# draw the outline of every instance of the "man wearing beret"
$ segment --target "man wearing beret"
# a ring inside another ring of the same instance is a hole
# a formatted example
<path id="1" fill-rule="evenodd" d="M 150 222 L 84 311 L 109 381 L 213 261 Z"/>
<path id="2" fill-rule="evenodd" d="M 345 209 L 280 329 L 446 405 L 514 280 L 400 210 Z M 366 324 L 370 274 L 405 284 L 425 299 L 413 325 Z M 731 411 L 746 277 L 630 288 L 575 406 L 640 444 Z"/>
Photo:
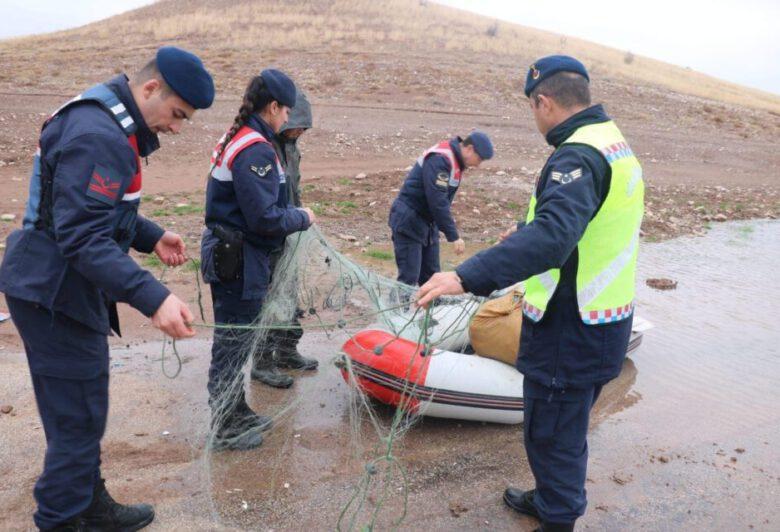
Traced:
<path id="1" fill-rule="evenodd" d="M 468 168 L 476 166 L 493 157 L 493 146 L 488 136 L 480 131 L 473 131 L 465 140 L 459 137 L 443 141 L 425 151 L 418 159 L 410 171 L 390 211 L 389 220 L 398 272 L 398 281 L 413 286 L 424 284 L 432 275 L 440 270 L 439 245 L 439 231 L 443 232 L 448 242 L 453 243 L 455 253 L 461 256 L 465 251 L 465 245 L 449 209 L 460 185 L 462 173 Z"/>
<path id="2" fill-rule="evenodd" d="M 635 272 L 644 195 L 642 168 L 624 137 L 600 105 L 591 106 L 588 72 L 578 60 L 565 56 L 551 56 L 539 60 L 528 70 L 525 89 L 538 129 L 555 149 L 543 168 L 530 202 L 527 220 L 503 234 L 501 243 L 468 259 L 453 272 L 437 274 L 418 291 L 418 304 L 424 306 L 439 295 L 469 292 L 482 296 L 524 280 L 522 340 L 516 368 L 524 374 L 524 443 L 536 484 L 534 490 L 506 489 L 503 501 L 516 511 L 538 518 L 541 531 L 571 531 L 586 507 L 585 481 L 588 451 L 586 437 L 590 411 L 603 386 L 620 373 L 632 326 Z"/>
<path id="3" fill-rule="evenodd" d="M 34 162 L 23 228 L 10 235 L 0 271 L 0 291 L 5 293 L 10 312 L 24 342 L 37 403 L 47 442 L 43 471 L 33 490 L 38 507 L 33 519 L 40 530 L 139 530 L 155 518 L 151 505 L 120 505 L 108 494 L 100 469 L 100 443 L 105 429 L 108 409 L 109 357 L 107 334 L 120 332 L 115 303 L 124 301 L 152 319 L 151 324 L 176 339 L 195 335 L 189 324 L 194 318 L 185 304 L 127 255 L 129 249 L 156 254 L 169 267 L 185 263 L 185 244 L 179 235 L 164 230 L 138 214 L 142 182 L 141 160 L 159 148 L 158 133 L 177 133 L 196 110 L 212 105 L 215 85 L 198 57 L 176 47 L 165 47 L 130 80 L 124 74 L 89 89 L 58 109 L 44 124 Z"/>

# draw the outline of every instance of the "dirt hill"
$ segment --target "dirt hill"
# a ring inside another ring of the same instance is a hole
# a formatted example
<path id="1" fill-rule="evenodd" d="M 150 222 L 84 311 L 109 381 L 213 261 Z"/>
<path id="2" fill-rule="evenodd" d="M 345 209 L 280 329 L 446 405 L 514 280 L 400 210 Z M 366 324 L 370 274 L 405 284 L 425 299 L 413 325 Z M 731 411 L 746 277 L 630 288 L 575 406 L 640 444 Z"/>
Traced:
<path id="1" fill-rule="evenodd" d="M 28 170 L 42 120 L 57 106 L 90 85 L 124 71 L 131 73 L 143 65 L 160 45 L 175 44 L 198 52 L 215 75 L 219 99 L 176 139 L 163 139 L 163 148 L 150 159 L 143 191 L 158 202 L 145 201 L 143 211 L 162 222 L 179 221 L 195 246 L 199 236 L 203 185 L 210 149 L 234 117 L 246 81 L 264 67 L 275 66 L 288 71 L 314 102 L 315 128 L 303 138 L 304 201 L 316 208 L 322 226 L 332 234 L 354 233 L 354 219 L 364 220 L 355 250 L 365 249 L 366 241 L 382 248 L 389 247 L 386 214 L 407 167 L 422 150 L 442 138 L 478 127 L 492 134 L 497 156 L 469 176 L 453 207 L 457 221 L 470 242 L 491 243 L 499 227 L 523 215 L 534 179 L 550 151 L 536 130 L 521 89 L 525 70 L 534 59 L 554 52 L 580 57 L 591 71 L 593 95 L 619 123 L 643 164 L 649 189 L 644 234 L 656 238 L 700 232 L 713 220 L 779 215 L 780 153 L 774 145 L 780 130 L 780 97 L 728 83 L 679 67 L 565 36 L 503 22 L 419 0 L 247 1 L 166 0 L 70 31 L 0 41 L 0 176 L 3 188 L 0 210 L 20 216 L 26 196 Z M 0 224 L 0 237 L 13 226 Z M 184 212 L 173 207 L 183 203 L 190 205 Z"/>
<path id="2" fill-rule="evenodd" d="M 655 86 L 683 93 L 780 112 L 780 97 L 726 82 L 679 67 L 576 39 L 509 23 L 418 0 L 257 1 L 164 0 L 147 7 L 72 30 L 0 43 L 0 60 L 5 65 L 0 80 L 9 85 L 59 88 L 72 83 L 75 87 L 103 75 L 108 70 L 137 66 L 139 53 L 150 52 L 159 44 L 175 42 L 198 50 L 217 73 L 220 88 L 241 90 L 247 73 L 259 65 L 274 62 L 287 65 L 291 59 L 299 81 L 326 94 L 347 85 L 351 95 L 379 94 L 395 87 L 399 79 L 409 78 L 404 86 L 412 101 L 432 94 L 437 87 L 480 93 L 487 100 L 515 97 L 522 72 L 537 57 L 551 53 L 566 53 L 582 58 L 596 79 L 608 79 L 640 86 Z M 459 72 L 440 76 L 451 61 L 462 65 Z M 342 79 L 343 74 L 358 74 L 359 84 Z"/>

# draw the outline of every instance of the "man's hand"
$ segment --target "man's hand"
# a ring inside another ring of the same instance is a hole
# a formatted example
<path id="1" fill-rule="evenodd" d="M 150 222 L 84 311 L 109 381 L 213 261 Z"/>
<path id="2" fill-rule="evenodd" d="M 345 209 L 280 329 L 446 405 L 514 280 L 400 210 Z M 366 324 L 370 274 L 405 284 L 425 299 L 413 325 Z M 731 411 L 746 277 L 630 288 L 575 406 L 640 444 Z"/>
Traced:
<path id="1" fill-rule="evenodd" d="M 155 246 L 154 251 L 161 261 L 168 266 L 174 267 L 182 265 L 186 262 L 186 248 L 183 239 L 177 234 L 166 230 Z"/>
<path id="2" fill-rule="evenodd" d="M 456 255 L 463 255 L 465 252 L 465 243 L 463 239 L 459 237 L 459 239 L 453 242 L 452 241 L 454 251 Z"/>
<path id="3" fill-rule="evenodd" d="M 517 231 L 517 226 L 513 225 L 505 231 L 499 235 L 499 241 L 503 241 Z"/>
<path id="4" fill-rule="evenodd" d="M 440 272 L 435 274 L 415 293 L 416 302 L 416 306 L 426 308 L 431 301 L 440 296 L 445 295 L 456 295 L 463 294 L 464 290 L 459 277 L 455 272 Z"/>
<path id="5" fill-rule="evenodd" d="M 174 295 L 170 294 L 164 301 L 152 317 L 152 325 L 168 335 L 176 339 L 191 337 L 195 335 L 195 331 L 189 325 L 195 320 L 192 314 L 186 305 Z"/>
<path id="6" fill-rule="evenodd" d="M 316 221 L 316 217 L 314 213 L 311 209 L 306 207 L 301 207 L 303 208 L 299 208 L 299 210 L 303 211 L 307 216 L 309 220 L 309 225 L 313 225 Z"/>

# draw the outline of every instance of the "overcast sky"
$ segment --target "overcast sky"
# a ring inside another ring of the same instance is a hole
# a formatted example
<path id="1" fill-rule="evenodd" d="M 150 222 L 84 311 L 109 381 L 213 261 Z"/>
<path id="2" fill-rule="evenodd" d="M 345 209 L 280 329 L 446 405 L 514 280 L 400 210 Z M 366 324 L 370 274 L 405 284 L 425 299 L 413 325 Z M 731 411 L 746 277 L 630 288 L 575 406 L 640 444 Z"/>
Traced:
<path id="1" fill-rule="evenodd" d="M 486 15 L 563 34 L 574 36 L 694 69 L 717 77 L 780 94 L 780 0 L 711 0 L 707 2 L 693 2 L 682 0 L 553 0 L 434 0 L 440 3 L 474 11 Z M 0 38 L 51 31 L 81 25 L 150 3 L 152 0 L 0 0 Z"/>

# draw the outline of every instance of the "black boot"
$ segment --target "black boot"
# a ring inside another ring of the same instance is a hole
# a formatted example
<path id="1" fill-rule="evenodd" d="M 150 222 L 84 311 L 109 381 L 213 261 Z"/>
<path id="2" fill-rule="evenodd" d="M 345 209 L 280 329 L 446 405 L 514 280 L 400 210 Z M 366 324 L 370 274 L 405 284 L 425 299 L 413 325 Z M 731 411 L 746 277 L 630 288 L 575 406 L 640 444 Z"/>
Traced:
<path id="1" fill-rule="evenodd" d="M 79 516 L 63 523 L 53 528 L 47 529 L 39 529 L 43 532 L 84 532 L 86 529 L 83 521 L 81 517 Z"/>
<path id="2" fill-rule="evenodd" d="M 211 424 L 213 434 L 210 447 L 215 450 L 248 450 L 259 447 L 263 442 L 262 431 L 270 429 L 272 425 L 272 421 L 270 417 L 258 415 L 251 410 L 242 399 L 237 405 L 225 413 L 216 412 L 212 411 L 212 420 Z"/>
<path id="3" fill-rule="evenodd" d="M 311 358 L 302 356 L 295 347 L 291 350 L 277 351 L 277 366 L 283 368 L 301 370 L 315 370 L 318 366 L 318 360 Z"/>
<path id="4" fill-rule="evenodd" d="M 533 532 L 574 532 L 574 523 L 560 523 L 542 522 L 539 527 L 537 527 Z"/>
<path id="5" fill-rule="evenodd" d="M 503 497 L 504 502 L 511 508 L 523 514 L 528 515 L 537 519 L 541 519 L 537 509 L 534 504 L 533 500 L 535 493 L 535 489 L 525 491 L 510 487 L 505 490 Z"/>
<path id="6" fill-rule="evenodd" d="M 271 354 L 256 358 L 255 364 L 250 373 L 252 379 L 263 383 L 269 386 L 277 388 L 290 388 L 295 380 L 290 376 L 279 371 Z"/>
<path id="7" fill-rule="evenodd" d="M 84 524 L 83 530 L 107 532 L 130 532 L 139 530 L 147 526 L 153 521 L 155 514 L 152 506 L 148 504 L 124 505 L 117 503 L 106 490 L 104 480 L 100 479 L 95 488 L 92 502 L 85 512 L 80 516 Z"/>
<path id="8" fill-rule="evenodd" d="M 236 407 L 235 412 L 242 424 L 248 427 L 257 429 L 261 431 L 267 431 L 271 429 L 273 424 L 272 417 L 258 414 L 252 410 L 244 400 L 241 400 Z"/>

